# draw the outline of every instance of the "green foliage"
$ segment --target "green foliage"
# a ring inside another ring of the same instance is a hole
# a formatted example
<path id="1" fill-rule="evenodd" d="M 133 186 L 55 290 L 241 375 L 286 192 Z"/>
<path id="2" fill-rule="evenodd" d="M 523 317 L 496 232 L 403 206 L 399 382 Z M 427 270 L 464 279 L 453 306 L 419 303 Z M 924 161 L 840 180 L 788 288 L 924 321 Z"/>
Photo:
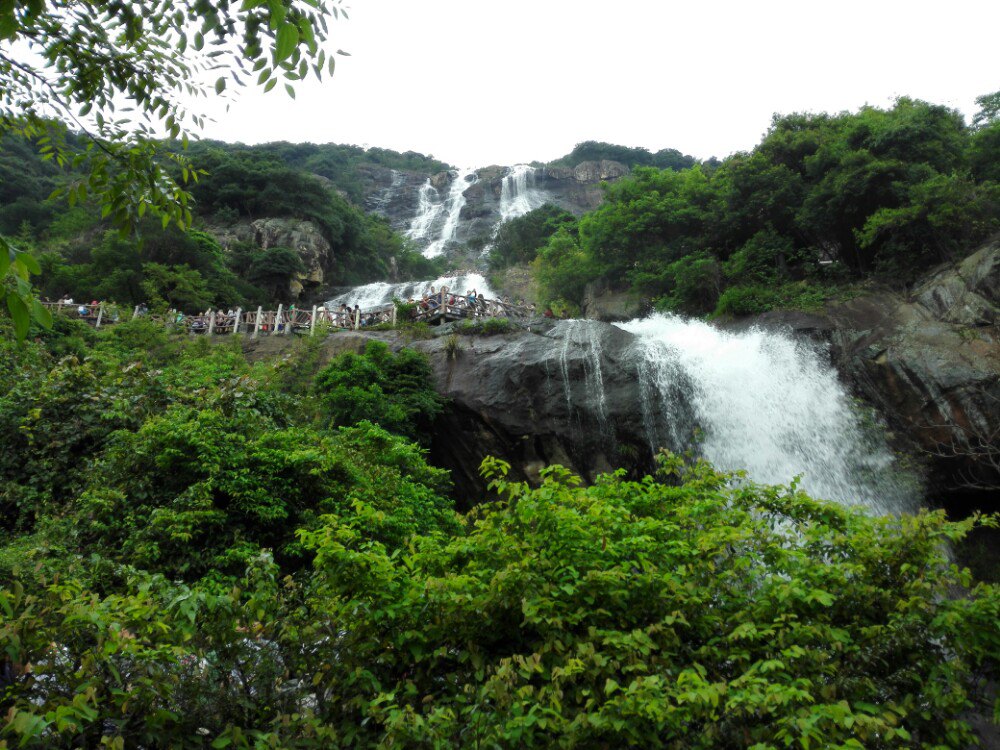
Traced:
<path id="1" fill-rule="evenodd" d="M 504 223 L 501 227 L 493 241 L 489 257 L 490 270 L 498 270 L 514 264 L 529 263 L 534 260 L 540 248 L 544 246 L 551 236 L 564 226 L 571 234 L 576 232 L 576 217 L 552 204 L 546 204 L 537 209 Z"/>
<path id="2" fill-rule="evenodd" d="M 489 318 L 485 319 L 477 319 L 472 321 L 466 320 L 457 325 L 455 329 L 457 333 L 465 335 L 502 335 L 512 332 L 515 328 L 509 318 Z"/>
<path id="3" fill-rule="evenodd" d="M 310 568 L 284 579 L 266 554 L 250 559 L 246 574 L 228 586 L 178 584 L 135 570 L 110 593 L 89 589 L 76 562 L 56 576 L 50 560 L 16 571 L 0 591 L 0 635 L 15 676 L 7 687 L 2 738 L 28 748 L 97 745 L 101 737 L 119 745 L 289 747 L 747 747 L 965 747 L 974 741 L 965 712 L 996 698 L 976 686 L 997 668 L 1000 589 L 973 583 L 947 560 L 946 544 L 967 534 L 975 522 L 948 523 L 941 512 L 886 519 L 812 500 L 793 488 L 753 486 L 667 456 L 663 463 L 677 478 L 628 482 L 610 474 L 588 489 L 561 467 L 549 467 L 538 489 L 505 481 L 502 462 L 483 462 L 502 500 L 470 512 L 465 526 L 431 527 L 400 549 L 375 540 L 387 518 L 358 500 L 356 525 L 333 513 L 298 537 L 313 556 Z M 955 585 L 967 587 L 965 596 L 949 595 Z"/>
<path id="4" fill-rule="evenodd" d="M 972 130 L 955 110 L 901 97 L 891 109 L 864 108 L 855 113 L 776 116 L 763 140 L 751 153 L 737 153 L 710 169 L 697 165 L 678 171 L 637 166 L 632 176 L 607 187 L 605 204 L 579 220 L 578 252 L 568 264 L 565 252 L 540 255 L 534 266 L 550 297 L 558 294 L 577 302 L 586 283 L 597 280 L 659 300 L 659 305 L 698 314 L 718 309 L 762 311 L 776 305 L 798 304 L 790 285 L 808 283 L 818 295 L 832 281 L 846 282 L 871 277 L 896 285 L 908 283 L 937 263 L 961 257 L 1000 228 L 999 176 L 1000 132 L 992 113 L 993 95 L 980 98 L 983 109 Z M 720 302 L 726 286 L 742 287 Z M 809 294 L 802 303 L 813 304 Z"/>
<path id="5" fill-rule="evenodd" d="M 297 81 L 314 74 L 320 78 L 327 65 L 327 51 L 323 48 L 329 19 L 338 15 L 337 3 L 321 5 L 293 0 L 282 4 L 248 3 L 236 8 L 228 3 L 183 0 L 169 5 L 154 3 L 78 3 L 61 0 L 37 0 L 28 4 L 4 3 L 0 8 L 0 40 L 5 48 L 0 57 L 0 133 L 35 139 L 41 153 L 62 168 L 70 164 L 81 170 L 82 178 L 61 188 L 72 205 L 95 195 L 105 215 L 127 230 L 148 211 L 164 224 L 191 225 L 190 196 L 182 186 L 197 180 L 198 172 L 179 154 L 161 150 L 156 140 L 160 131 L 187 144 L 187 126 L 204 124 L 198 113 L 190 114 L 185 99 L 207 94 L 206 74 L 212 70 L 222 74 L 214 83 L 215 95 L 221 95 L 230 80 L 243 87 L 251 76 L 267 92 L 278 80 Z M 67 125 L 83 130 L 83 139 L 68 136 Z M 175 182 L 164 162 L 175 164 L 181 178 Z M 126 98 L 134 105 L 129 108 L 115 107 Z M 291 83 L 285 89 L 294 96 Z"/>
<path id="6" fill-rule="evenodd" d="M 293 250 L 282 247 L 272 247 L 265 250 L 255 251 L 251 257 L 247 274 L 250 281 L 268 290 L 274 298 L 281 298 L 287 294 L 291 280 L 297 275 L 305 272 L 305 267 L 299 255 Z"/>
<path id="7" fill-rule="evenodd" d="M 546 297 L 551 299 L 564 297 L 577 303 L 581 302 L 586 284 L 595 277 L 594 264 L 581 249 L 577 239 L 566 227 L 562 227 L 551 237 L 546 245 L 539 250 L 538 256 L 531 266 Z"/>
<path id="8" fill-rule="evenodd" d="M 47 328 L 52 326 L 52 317 L 48 310 L 41 305 L 35 297 L 29 279 L 32 274 L 41 274 L 41 269 L 37 260 L 29 253 L 17 250 L 6 238 L 0 235 L 0 301 L 10 316 L 16 337 L 20 340 L 25 339 L 32 321 Z"/>
<path id="9" fill-rule="evenodd" d="M 443 408 L 443 401 L 433 389 L 430 366 L 425 355 L 406 348 L 393 355 L 384 343 L 369 339 L 363 354 L 347 352 L 336 357 L 316 378 L 316 391 L 321 400 L 324 417 L 334 426 L 350 426 L 366 420 L 382 426 L 387 430 L 424 443 L 429 442 L 429 426 Z"/>
<path id="10" fill-rule="evenodd" d="M 822 308 L 824 302 L 838 294 L 840 290 L 820 285 L 791 282 L 774 287 L 757 284 L 730 286 L 719 296 L 713 316 L 726 316 L 753 315 L 777 309 L 817 310 Z"/>
<path id="11" fill-rule="evenodd" d="M 680 170 L 690 168 L 696 164 L 696 160 L 690 156 L 683 155 L 675 149 L 664 149 L 652 154 L 648 149 L 640 147 L 629 147 L 594 141 L 586 141 L 576 145 L 571 153 L 552 162 L 551 166 L 574 167 L 582 162 L 607 160 L 616 161 L 630 167 L 652 167 L 660 169 Z"/>
<path id="12" fill-rule="evenodd" d="M 712 307 L 718 297 L 721 281 L 718 261 L 709 253 L 702 252 L 686 256 L 672 263 L 664 269 L 664 274 L 667 278 L 666 284 L 672 293 L 660 300 L 659 306 L 667 310 L 691 313 L 700 313 Z"/>

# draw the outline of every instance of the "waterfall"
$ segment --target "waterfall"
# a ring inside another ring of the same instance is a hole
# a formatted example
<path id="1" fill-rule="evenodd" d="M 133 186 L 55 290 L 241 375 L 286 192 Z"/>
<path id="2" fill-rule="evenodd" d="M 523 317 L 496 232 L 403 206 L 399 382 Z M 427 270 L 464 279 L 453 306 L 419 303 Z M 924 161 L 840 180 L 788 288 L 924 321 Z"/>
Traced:
<path id="1" fill-rule="evenodd" d="M 433 186 L 429 177 L 418 192 L 418 205 L 417 212 L 412 221 L 408 230 L 405 234 L 409 238 L 415 240 L 425 240 L 444 211 L 444 206 L 441 202 L 439 193 Z"/>
<path id="2" fill-rule="evenodd" d="M 448 287 L 450 291 L 460 295 L 474 288 L 479 295 L 492 299 L 497 296 L 480 273 L 458 273 L 430 280 L 414 281 L 392 284 L 381 281 L 353 288 L 327 301 L 326 306 L 331 309 L 337 308 L 342 303 L 352 307 L 357 304 L 362 310 L 390 303 L 394 298 L 405 301 L 411 298 L 418 299 L 432 288 L 438 290 L 442 286 Z"/>
<path id="3" fill-rule="evenodd" d="M 504 176 L 501 187 L 501 193 L 499 209 L 500 213 L 500 219 L 494 231 L 494 235 L 501 224 L 514 218 L 522 216 L 543 205 L 546 200 L 545 194 L 535 187 L 535 181 L 536 169 L 530 165 L 519 164 L 509 168 L 509 172 Z"/>
<path id="4" fill-rule="evenodd" d="M 801 474 L 801 487 L 813 496 L 849 504 L 860 503 L 881 513 L 906 511 L 915 494 L 914 487 L 901 480 L 888 447 L 874 425 L 869 426 L 817 346 L 777 333 L 754 329 L 741 333 L 726 333 L 700 321 L 660 315 L 619 325 L 637 336 L 635 356 L 645 425 L 653 450 L 665 444 L 674 450 L 685 447 L 675 424 L 676 383 L 686 381 L 682 397 L 689 401 L 695 424 L 703 433 L 697 449 L 720 470 L 745 470 L 752 481 L 781 485 Z"/>
<path id="5" fill-rule="evenodd" d="M 536 168 L 526 164 L 519 164 L 508 168 L 508 173 L 502 178 L 499 208 L 500 218 L 493 227 L 490 242 L 485 245 L 482 251 L 482 256 L 488 256 L 490 251 L 493 247 L 493 242 L 504 223 L 512 219 L 520 217 L 541 206 L 546 202 L 547 198 L 545 194 L 535 186 Z"/>
<path id="6" fill-rule="evenodd" d="M 445 215 L 445 219 L 437 239 L 433 240 L 423 251 L 424 256 L 430 258 L 436 257 L 442 254 L 450 242 L 454 241 L 456 236 L 461 212 L 466 204 L 464 193 L 467 188 L 476 181 L 475 169 L 464 169 L 458 171 L 454 176 L 447 199 L 441 208 Z"/>

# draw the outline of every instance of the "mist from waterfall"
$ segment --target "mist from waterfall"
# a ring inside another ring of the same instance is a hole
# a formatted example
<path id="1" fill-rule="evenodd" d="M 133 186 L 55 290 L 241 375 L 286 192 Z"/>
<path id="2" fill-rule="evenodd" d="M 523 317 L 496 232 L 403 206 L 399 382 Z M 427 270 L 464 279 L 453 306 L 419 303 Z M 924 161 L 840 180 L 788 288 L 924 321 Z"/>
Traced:
<path id="1" fill-rule="evenodd" d="M 862 504 L 881 513 L 910 510 L 916 488 L 901 479 L 892 455 L 875 425 L 868 425 L 818 346 L 780 333 L 755 329 L 739 333 L 723 332 L 703 322 L 663 314 L 619 325 L 636 336 L 636 365 L 642 391 L 642 410 L 652 449 L 668 447 L 675 451 L 688 446 L 676 442 L 696 426 L 702 433 L 696 449 L 721 470 L 744 470 L 753 482 L 782 485 L 801 474 L 801 487 L 813 496 L 848 504 Z M 676 383 L 681 380 L 696 424 L 679 426 L 671 402 L 677 399 Z"/>
<path id="2" fill-rule="evenodd" d="M 464 295 L 468 290 L 475 289 L 479 295 L 492 299 L 497 296 L 484 277 L 478 273 L 459 273 L 428 280 L 403 282 L 399 283 L 377 282 L 355 287 L 332 298 L 325 303 L 327 308 L 334 309 L 343 303 L 351 307 L 357 305 L 363 310 L 390 303 L 395 298 L 405 301 L 411 298 L 418 299 L 432 288 L 438 290 L 445 285 L 452 293 Z"/>

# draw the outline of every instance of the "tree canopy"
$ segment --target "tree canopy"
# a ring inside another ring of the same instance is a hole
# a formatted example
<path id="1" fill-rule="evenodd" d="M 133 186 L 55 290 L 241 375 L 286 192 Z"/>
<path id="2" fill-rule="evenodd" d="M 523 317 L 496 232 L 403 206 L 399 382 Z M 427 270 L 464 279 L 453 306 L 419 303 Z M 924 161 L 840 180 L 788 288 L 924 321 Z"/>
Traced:
<path id="1" fill-rule="evenodd" d="M 184 229 L 193 222 L 187 186 L 200 172 L 179 152 L 160 148 L 159 138 L 179 139 L 186 147 L 190 127 L 204 125 L 200 113 L 189 109 L 193 100 L 211 90 L 217 95 L 251 81 L 269 92 L 281 79 L 288 94 L 294 97 L 294 82 L 333 71 L 335 58 L 325 47 L 330 20 L 342 14 L 338 4 L 302 0 L 250 1 L 237 5 L 226 0 L 144 0 L 138 3 L 97 0 L 13 0 L 0 4 L 0 137 L 17 134 L 31 141 L 60 168 L 75 165 L 77 178 L 56 190 L 65 191 L 71 205 L 93 195 L 102 212 L 127 234 L 147 212 L 159 218 L 163 227 L 172 222 Z M 0 272 L 13 274 L 0 292 L 15 323 L 17 335 L 24 335 L 30 316 L 41 322 L 49 321 L 31 295 L 28 277 L 38 267 L 25 260 L 6 238 L 0 246 L 6 261 Z"/>
<path id="2" fill-rule="evenodd" d="M 695 165 L 683 170 L 636 167 L 632 176 L 607 187 L 605 203 L 581 219 L 574 237 L 582 257 L 562 269 L 554 267 L 565 254 L 566 239 L 553 237 L 539 253 L 538 271 L 551 298 L 564 297 L 577 302 L 587 281 L 599 278 L 634 290 L 663 307 L 693 313 L 756 313 L 774 306 L 813 304 L 827 288 L 874 276 L 896 284 L 908 282 L 934 264 L 960 257 L 1000 227 L 1000 125 L 995 123 L 995 96 L 980 97 L 982 109 L 975 129 L 968 127 L 959 113 L 943 106 L 901 97 L 890 109 L 866 107 L 855 113 L 776 115 L 761 143 L 749 153 L 736 153 L 715 166 Z"/>

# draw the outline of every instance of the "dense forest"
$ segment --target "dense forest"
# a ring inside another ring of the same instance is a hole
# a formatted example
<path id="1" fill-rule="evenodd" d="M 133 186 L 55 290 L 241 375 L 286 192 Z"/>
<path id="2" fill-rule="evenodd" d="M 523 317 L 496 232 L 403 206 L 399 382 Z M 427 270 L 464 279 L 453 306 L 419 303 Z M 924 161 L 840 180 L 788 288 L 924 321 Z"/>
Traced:
<path id="1" fill-rule="evenodd" d="M 638 165 L 631 176 L 607 187 L 604 205 L 575 222 L 564 216 L 555 220 L 550 206 L 509 225 L 490 263 L 494 268 L 530 260 L 548 299 L 580 304 L 587 284 L 597 280 L 634 291 L 662 309 L 698 314 L 747 314 L 778 307 L 810 307 L 869 278 L 896 285 L 906 284 L 931 266 L 960 256 L 1000 228 L 1000 125 L 988 96 L 979 98 L 983 109 L 970 128 L 959 113 L 942 106 L 902 98 L 890 109 L 867 107 L 855 113 L 777 115 L 760 144 L 749 153 L 737 153 L 720 162 L 659 169 L 654 158 L 644 167 L 624 150 L 619 157 Z M 600 144 L 581 144 L 574 153 L 611 158 L 617 152 Z"/>
<path id="2" fill-rule="evenodd" d="M 190 184 L 195 210 L 195 231 L 186 233 L 148 217 L 138 220 L 138 236 L 121 235 L 102 217 L 100 207 L 85 200 L 67 208 L 64 201 L 48 198 L 55 189 L 81 178 L 75 170 L 61 170 L 41 156 L 31 142 L 6 137 L 0 146 L 0 233 L 12 238 L 20 249 L 33 251 L 44 271 L 39 283 L 43 294 L 112 300 L 121 304 L 167 306 L 191 312 L 211 307 L 231 307 L 288 302 L 289 282 L 304 270 L 298 254 L 291 248 L 275 246 L 264 249 L 242 240 L 223 250 L 215 235 L 241 221 L 279 217 L 306 220 L 314 225 L 331 248 L 333 260 L 327 274 L 329 284 L 346 285 L 387 278 L 392 260 L 403 277 L 434 275 L 439 267 L 424 258 L 381 218 L 364 212 L 351 200 L 361 200 L 360 168 L 365 166 L 438 170 L 446 166 L 420 154 L 345 146 L 276 144 L 249 147 L 208 141 L 192 143 L 186 152 L 201 172 L 197 181 Z"/>
<path id="3" fill-rule="evenodd" d="M 559 467 L 550 467 L 538 488 L 507 481 L 504 463 L 483 462 L 494 493 L 467 513 L 458 513 L 447 473 L 430 465 L 418 442 L 447 404 L 432 391 L 427 361 L 413 351 L 390 352 L 380 342 L 326 362 L 321 338 L 301 340 L 281 358 L 251 364 L 236 339 L 220 342 L 174 334 L 142 318 L 100 331 L 60 317 L 51 331 L 36 329 L 23 344 L 0 334 L 0 746 L 33 748 L 110 747 L 492 747 L 572 745 L 586 747 L 966 747 L 973 740 L 969 711 L 992 711 L 989 676 L 997 669 L 1000 588 L 976 583 L 949 560 L 945 542 L 962 538 L 976 522 L 947 523 L 941 511 L 889 519 L 810 499 L 794 487 L 763 487 L 716 471 L 704 463 L 663 453 L 658 474 L 634 482 L 612 473 L 588 487 Z"/>

